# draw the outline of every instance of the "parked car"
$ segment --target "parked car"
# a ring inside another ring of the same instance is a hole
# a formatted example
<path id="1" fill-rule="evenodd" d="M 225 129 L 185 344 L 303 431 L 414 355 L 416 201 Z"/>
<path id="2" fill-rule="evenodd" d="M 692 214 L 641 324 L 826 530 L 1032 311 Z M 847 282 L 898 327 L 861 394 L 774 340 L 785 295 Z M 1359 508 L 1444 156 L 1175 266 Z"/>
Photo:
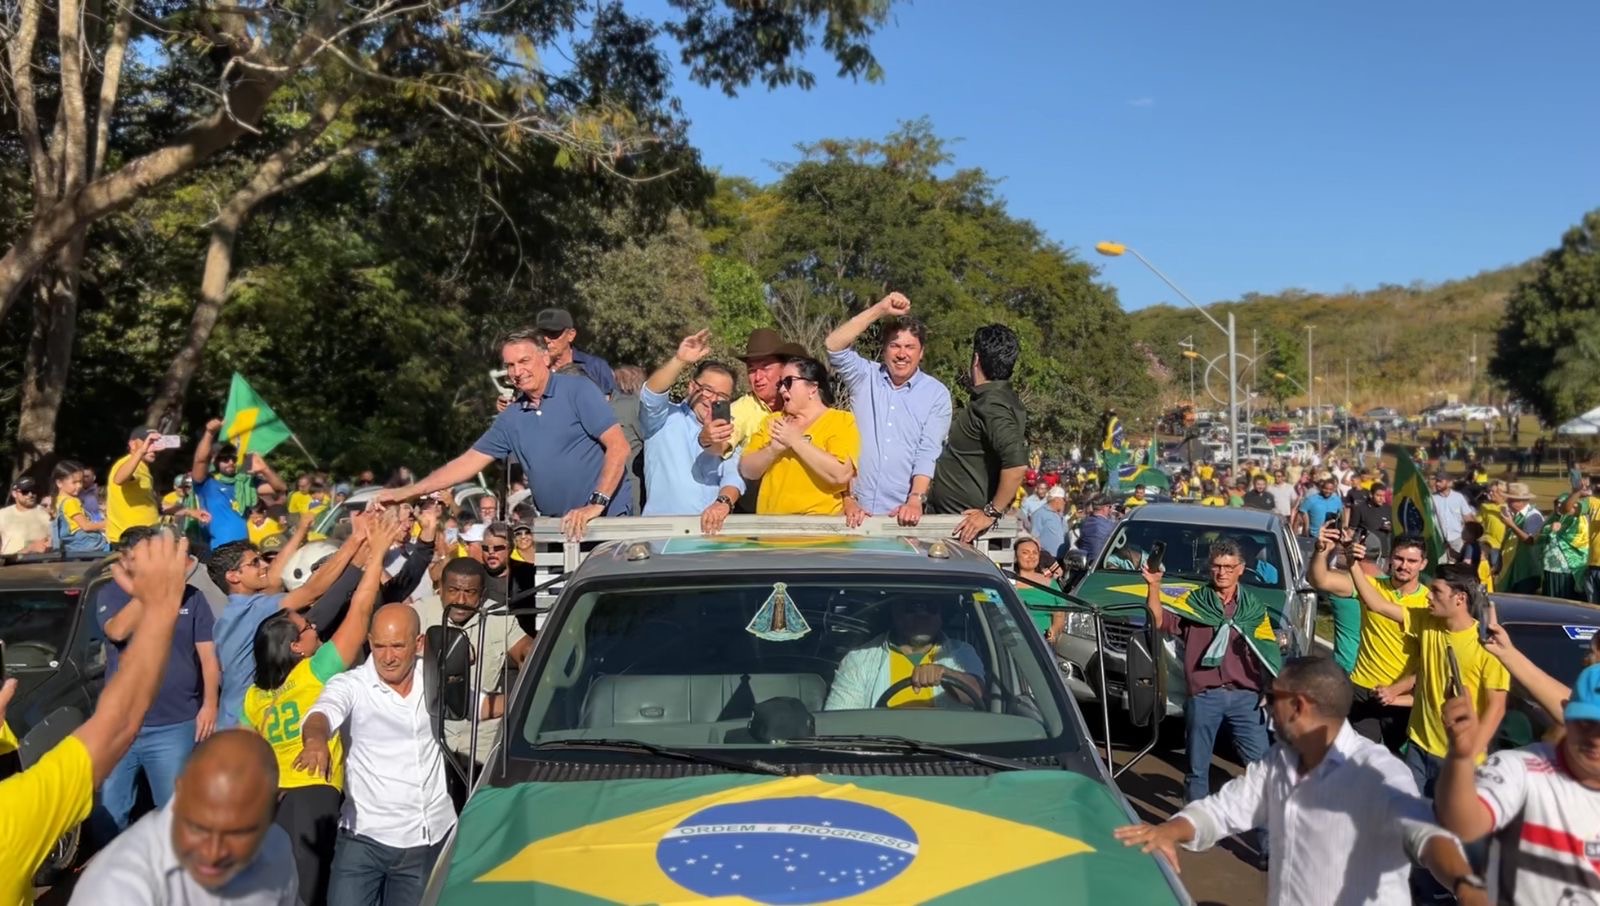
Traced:
<path id="1" fill-rule="evenodd" d="M 26 749 L 37 742 L 39 734 L 58 740 L 75 729 L 91 714 L 105 679 L 104 639 L 89 603 L 96 589 L 111 579 L 106 567 L 115 557 L 32 554 L 0 557 L 0 643 L 4 643 L 4 676 L 18 680 L 18 688 L 5 714 L 6 722 Z M 62 837 L 35 875 L 36 885 L 49 885 L 72 868 L 78 854 L 78 829 L 74 829 Z M 0 778 L 11 775 L 23 766 L 16 752 L 0 757 Z"/>
<path id="2" fill-rule="evenodd" d="M 1600 606 L 1539 596 L 1496 593 L 1491 596 L 1495 604 L 1496 618 L 1509 634 L 1513 644 L 1546 673 L 1571 687 L 1584 666 L 1593 636 L 1600 630 Z M 1556 727 L 1556 720 L 1529 697 L 1526 691 L 1514 683 L 1508 698 L 1507 712 L 1494 741 L 1494 749 L 1525 746 L 1546 736 Z"/>
<path id="3" fill-rule="evenodd" d="M 1164 593 L 1177 596 L 1208 581 L 1207 557 L 1210 543 L 1226 537 L 1240 542 L 1250 565 L 1241 580 L 1252 594 L 1264 596 L 1286 658 L 1312 650 L 1317 594 L 1306 584 L 1307 557 L 1284 520 L 1274 513 L 1260 510 L 1207 507 L 1186 503 L 1165 503 L 1138 507 L 1123 520 L 1096 561 L 1069 583 L 1073 595 L 1103 607 L 1126 606 L 1128 615 L 1105 621 L 1107 647 L 1104 653 L 1107 692 L 1112 702 L 1127 708 L 1126 653 L 1128 640 L 1142 632 L 1148 617 L 1142 606 L 1147 590 L 1137 565 L 1153 542 L 1166 543 Z M 1099 657 L 1092 620 L 1088 614 L 1068 614 L 1066 630 L 1054 647 L 1063 660 L 1069 687 L 1080 702 L 1100 700 Z M 1175 639 L 1167 638 L 1166 714 L 1181 716 L 1186 695 L 1181 655 Z"/>
<path id="4" fill-rule="evenodd" d="M 1464 410 L 1460 418 L 1467 421 L 1488 421 L 1501 419 L 1502 415 L 1499 409 L 1493 406 L 1468 406 Z"/>
<path id="5" fill-rule="evenodd" d="M 1364 418 L 1378 420 L 1401 418 L 1401 414 L 1397 409 L 1390 407 L 1377 407 L 1366 411 L 1363 415 Z"/>
<path id="6" fill-rule="evenodd" d="M 497 899 L 515 903 L 822 902 L 849 896 L 862 902 L 988 904 L 999 898 L 1043 902 L 1070 890 L 1088 902 L 1189 903 L 1167 863 L 1118 844 L 1111 831 L 1137 819 L 1098 753 L 1039 633 L 1006 576 L 980 551 L 939 538 L 763 534 L 757 517 L 731 517 L 722 537 L 673 537 L 674 522 L 635 520 L 640 540 L 603 542 L 573 568 L 522 672 L 483 775 L 467 801 L 422 898 L 430 906 L 482 902 L 489 881 Z M 981 692 L 952 677 L 933 707 L 902 707 L 910 678 L 862 693 L 892 619 L 929 626 L 983 678 Z M 465 662 L 435 680 L 434 689 L 466 688 Z"/>

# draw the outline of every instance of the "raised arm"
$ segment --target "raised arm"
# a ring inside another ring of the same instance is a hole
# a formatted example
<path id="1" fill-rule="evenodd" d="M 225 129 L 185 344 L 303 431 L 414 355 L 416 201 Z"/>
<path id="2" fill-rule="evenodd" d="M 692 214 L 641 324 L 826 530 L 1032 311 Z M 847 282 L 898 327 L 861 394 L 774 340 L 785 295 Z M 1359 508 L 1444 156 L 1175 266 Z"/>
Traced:
<path id="1" fill-rule="evenodd" d="M 1164 604 L 1161 599 L 1163 572 L 1151 572 L 1145 563 L 1141 561 L 1140 570 L 1146 584 L 1147 589 L 1146 598 L 1146 606 L 1151 616 L 1152 625 L 1158 627 L 1163 623 L 1164 615 Z"/>
<path id="2" fill-rule="evenodd" d="M 294 555 L 302 546 L 309 532 L 313 521 L 308 514 L 303 514 L 295 526 L 290 537 L 282 547 L 269 568 L 268 577 L 268 588 L 281 589 L 283 585 L 282 576 Z"/>
<path id="3" fill-rule="evenodd" d="M 828 352 L 839 352 L 849 348 L 871 325 L 881 318 L 902 316 L 909 313 L 911 306 L 909 299 L 899 292 L 891 292 L 872 306 L 859 313 L 830 332 L 825 339 L 824 346 Z"/>
<path id="4" fill-rule="evenodd" d="M 152 431 L 147 433 L 145 437 L 139 440 L 130 454 L 121 461 L 121 465 L 109 476 L 109 483 L 114 484 L 122 484 L 131 480 L 139 465 L 151 445 L 160 438 L 159 432 Z"/>
<path id="5" fill-rule="evenodd" d="M 191 476 L 196 486 L 207 480 L 209 476 L 210 460 L 217 432 L 221 429 L 223 422 L 219 419 L 211 419 L 206 424 L 197 443 L 191 466 Z"/>
<path id="6" fill-rule="evenodd" d="M 315 570 L 307 581 L 298 588 L 286 594 L 280 605 L 282 609 L 300 610 L 309 606 L 331 588 L 350 563 L 360 546 L 369 539 L 369 520 L 364 513 L 352 520 L 352 531 L 350 536 L 322 567 Z"/>
<path id="7" fill-rule="evenodd" d="M 371 542 L 367 545 L 368 555 L 361 579 L 352 597 L 349 609 L 330 641 L 334 645 L 346 667 L 352 666 L 361 653 L 368 633 L 371 615 L 377 604 L 384 574 L 384 557 L 390 546 L 405 530 L 395 519 L 375 528 Z"/>
<path id="8" fill-rule="evenodd" d="M 277 492 L 284 494 L 287 490 L 287 485 L 284 481 L 268 463 L 265 458 L 258 454 L 250 453 L 249 472 L 262 478 Z"/>
<path id="9" fill-rule="evenodd" d="M 1508 632 L 1498 622 L 1491 602 L 1486 625 L 1488 637 L 1484 644 L 1486 650 L 1502 662 L 1513 679 L 1523 687 L 1539 706 L 1559 724 L 1563 722 L 1565 703 L 1571 696 L 1571 689 L 1544 671 L 1513 645 Z"/>
<path id="10" fill-rule="evenodd" d="M 1335 569 L 1328 563 L 1338 540 L 1339 531 L 1331 526 L 1324 525 L 1318 535 L 1315 550 L 1311 559 L 1308 581 L 1314 588 L 1339 597 L 1355 597 L 1356 593 L 1350 573 Z"/>
<path id="11" fill-rule="evenodd" d="M 1406 622 L 1404 608 L 1381 593 L 1370 577 L 1361 568 L 1353 568 L 1348 574 L 1359 599 L 1365 608 L 1400 624 L 1404 628 Z M 1356 562 L 1365 559 L 1365 546 L 1361 544 L 1352 544 L 1350 550 L 1351 559 Z"/>
<path id="12" fill-rule="evenodd" d="M 468 450 L 413 484 L 399 488 L 382 490 L 376 498 L 381 504 L 409 499 L 440 490 L 447 489 L 472 478 L 494 463 L 494 457 L 474 449 Z"/>

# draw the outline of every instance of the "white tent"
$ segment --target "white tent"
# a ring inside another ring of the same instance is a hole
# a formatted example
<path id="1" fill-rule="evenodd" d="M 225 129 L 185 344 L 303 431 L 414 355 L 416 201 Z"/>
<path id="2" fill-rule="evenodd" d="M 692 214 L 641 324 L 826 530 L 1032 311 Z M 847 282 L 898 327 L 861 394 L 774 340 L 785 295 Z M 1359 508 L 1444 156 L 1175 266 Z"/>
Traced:
<path id="1" fill-rule="evenodd" d="M 1561 435 L 1595 435 L 1600 434 L 1600 406 L 1585 413 L 1558 426 L 1557 433 Z"/>

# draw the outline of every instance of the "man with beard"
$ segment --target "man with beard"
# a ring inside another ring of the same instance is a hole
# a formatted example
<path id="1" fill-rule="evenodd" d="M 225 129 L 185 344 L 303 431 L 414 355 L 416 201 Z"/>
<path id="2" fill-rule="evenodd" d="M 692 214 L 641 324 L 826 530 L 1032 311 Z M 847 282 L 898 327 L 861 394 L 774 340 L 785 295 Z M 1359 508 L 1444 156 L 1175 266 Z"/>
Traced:
<path id="1" fill-rule="evenodd" d="M 954 535 L 966 544 L 993 527 L 1013 503 L 1028 468 L 1028 447 L 1026 441 L 1026 408 L 1009 382 L 1021 349 L 1016 333 L 1003 324 L 990 324 L 976 329 L 973 339 L 973 353 L 965 380 L 972 390 L 969 404 L 953 419 L 944 449 L 937 462 L 929 493 L 929 510 L 934 513 L 963 515 Z"/>
<path id="2" fill-rule="evenodd" d="M 1359 641 L 1350 678 L 1355 690 L 1350 722 L 1357 732 L 1397 753 L 1405 741 L 1410 708 L 1404 693 L 1394 687 L 1408 674 L 1411 651 L 1401 621 L 1387 619 L 1363 607 L 1360 619 Z M 1389 575 L 1362 580 L 1373 593 L 1408 611 L 1427 611 L 1429 591 L 1420 581 L 1426 558 L 1424 542 L 1415 536 L 1402 536 L 1394 541 L 1388 564 Z M 1311 558 L 1309 582 L 1315 588 L 1332 596 L 1349 599 L 1359 598 L 1352 570 L 1334 570 L 1329 564 L 1329 556 L 1341 541 L 1339 527 L 1325 524 L 1318 538 L 1316 554 Z M 1360 559 L 1347 559 L 1358 564 Z"/>
<path id="3" fill-rule="evenodd" d="M 438 597 L 419 611 L 425 626 L 445 624 L 461 631 L 472 652 L 470 672 L 475 688 L 481 660 L 483 683 L 478 695 L 497 695 L 508 691 L 508 668 L 519 670 L 534 642 L 518 626 L 516 620 L 508 615 L 484 612 L 492 602 L 487 589 L 491 580 L 485 565 L 464 556 L 447 561 L 442 571 Z M 470 720 L 445 720 L 445 744 L 464 760 L 471 751 Z M 479 763 L 484 761 L 498 731 L 500 717 L 480 719 L 476 753 Z M 506 574 L 506 555 L 497 553 L 502 584 Z M 483 650 L 478 651 L 480 623 L 483 629 Z"/>
<path id="4" fill-rule="evenodd" d="M 16 480 L 11 487 L 12 505 L 0 509 L 0 555 L 23 553 L 41 553 L 49 550 L 51 535 L 51 517 L 47 509 L 39 505 L 39 485 L 33 478 L 25 476 Z"/>
<path id="5" fill-rule="evenodd" d="M 1331 516 L 1337 517 L 1343 511 L 1343 502 L 1337 491 L 1337 481 L 1331 476 L 1324 475 L 1317 483 L 1317 492 L 1307 494 L 1300 504 L 1292 520 L 1293 529 L 1296 534 L 1302 534 L 1315 539 Z"/>
<path id="6" fill-rule="evenodd" d="M 1340 667 L 1323 657 L 1290 659 L 1272 682 L 1268 705 L 1280 740 L 1269 753 L 1215 794 L 1189 804 L 1161 825 L 1138 824 L 1119 828 L 1113 834 L 1127 846 L 1140 846 L 1145 853 L 1160 852 L 1176 867 L 1178 845 L 1195 852 L 1207 850 L 1226 837 L 1249 829 L 1264 818 L 1273 839 L 1283 841 L 1268 869 L 1268 903 L 1316 906 L 1357 902 L 1395 906 L 1412 903 L 1407 880 L 1412 861 L 1423 865 L 1467 906 L 1488 902 L 1456 838 L 1433 823 L 1429 802 L 1419 797 L 1412 777 L 1390 752 L 1357 734 L 1345 719 L 1351 705 L 1351 688 Z"/>
<path id="7" fill-rule="evenodd" d="M 829 362 L 849 390 L 851 408 L 862 437 L 859 471 L 843 504 L 847 526 L 856 527 L 869 515 L 892 515 L 901 525 L 914 526 L 920 521 L 933 478 L 935 464 L 949 430 L 952 410 L 949 389 L 919 368 L 925 351 L 926 328 L 910 315 L 911 301 L 896 291 L 832 331 L 825 339 Z M 882 320 L 882 363 L 871 363 L 850 347 L 873 323 Z"/>
<path id="8" fill-rule="evenodd" d="M 848 651 L 840 661 L 824 710 L 872 709 L 885 692 L 900 682 L 910 682 L 887 701 L 887 708 L 965 707 L 967 702 L 982 701 L 985 676 L 981 659 L 968 643 L 944 636 L 941 605 L 934 599 L 916 600 L 902 599 L 889 603 L 890 631 L 861 647 Z M 958 683 L 967 693 L 953 693 L 942 685 L 948 680 Z"/>
<path id="9" fill-rule="evenodd" d="M 211 515 L 208 530 L 208 543 L 212 548 L 249 538 L 244 516 L 256 502 L 255 482 L 258 476 L 280 493 L 287 491 L 287 486 L 259 454 L 250 453 L 246 474 L 238 471 L 238 450 L 230 444 L 216 445 L 216 436 L 223 424 L 220 419 L 210 419 L 197 444 L 190 473 L 193 480 L 193 491 L 203 509 Z M 211 471 L 214 450 L 215 473 Z"/>
<path id="10" fill-rule="evenodd" d="M 420 901 L 428 877 L 456 818 L 447 788 L 443 751 L 433 737 L 420 666 L 424 637 L 417 612 L 405 604 L 389 604 L 376 611 L 367 640 L 372 654 L 364 664 L 330 679 L 301 727 L 302 749 L 294 767 L 326 776 L 330 768 L 329 740 L 335 731 L 347 730 L 346 789 L 327 900 L 340 906 L 413 906 Z"/>
<path id="11" fill-rule="evenodd" d="M 159 450 L 156 445 L 161 436 L 160 432 L 140 426 L 131 432 L 127 444 L 127 453 L 113 464 L 108 479 L 106 507 L 107 521 L 107 541 L 113 545 L 120 545 L 124 531 L 137 526 L 154 526 L 160 521 L 160 511 L 150 467 L 157 457 Z"/>
<path id="12" fill-rule="evenodd" d="M 183 906 L 200 903 L 234 906 L 294 906 L 300 899 L 288 834 L 273 823 L 278 777 L 277 764 L 266 741 L 251 730 L 237 729 L 220 732 L 196 746 L 177 782 L 172 802 L 147 814 L 105 848 L 88 865 L 74 887 L 71 903 L 89 906 L 112 903 L 134 906 Z"/>

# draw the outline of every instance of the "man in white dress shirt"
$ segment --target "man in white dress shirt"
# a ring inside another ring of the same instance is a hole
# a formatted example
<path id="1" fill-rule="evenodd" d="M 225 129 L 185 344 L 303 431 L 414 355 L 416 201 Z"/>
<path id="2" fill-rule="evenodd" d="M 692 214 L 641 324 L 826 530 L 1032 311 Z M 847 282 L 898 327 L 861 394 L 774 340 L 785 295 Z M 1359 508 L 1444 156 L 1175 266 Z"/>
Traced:
<path id="1" fill-rule="evenodd" d="M 1176 846 L 1201 852 L 1230 835 L 1265 825 L 1273 843 L 1268 875 L 1268 903 L 1277 906 L 1345 906 L 1349 904 L 1400 906 L 1412 903 L 1408 881 L 1412 860 L 1428 869 L 1465 906 L 1488 903 L 1480 880 L 1473 874 L 1457 838 L 1434 824 L 1431 804 L 1420 798 L 1410 770 L 1384 747 L 1357 734 L 1346 720 L 1354 693 L 1345 672 L 1329 658 L 1295 658 L 1284 664 L 1267 696 L 1280 741 L 1267 754 L 1215 794 L 1189 804 L 1162 825 L 1127 825 L 1114 833 L 1124 844 L 1163 854 L 1176 868 Z"/>
<path id="2" fill-rule="evenodd" d="M 114 840 L 89 863 L 72 891 L 73 906 L 299 906 L 298 883 L 288 835 L 273 822 L 279 770 L 270 746 L 251 729 L 231 729 L 218 732 L 195 746 L 175 784 L 174 796 L 164 806 L 150 812 Z"/>
<path id="3" fill-rule="evenodd" d="M 343 906 L 414 906 L 420 901 L 429 873 L 456 818 L 447 787 L 442 748 L 433 737 L 426 708 L 420 660 L 424 642 L 418 613 L 406 604 L 388 604 L 375 612 L 367 640 L 372 653 L 364 665 L 330 679 L 302 726 L 303 749 L 295 766 L 326 773 L 329 767 L 328 739 L 339 728 L 348 728 L 349 742 L 345 750 L 346 791 L 330 878 L 328 901 Z"/>

